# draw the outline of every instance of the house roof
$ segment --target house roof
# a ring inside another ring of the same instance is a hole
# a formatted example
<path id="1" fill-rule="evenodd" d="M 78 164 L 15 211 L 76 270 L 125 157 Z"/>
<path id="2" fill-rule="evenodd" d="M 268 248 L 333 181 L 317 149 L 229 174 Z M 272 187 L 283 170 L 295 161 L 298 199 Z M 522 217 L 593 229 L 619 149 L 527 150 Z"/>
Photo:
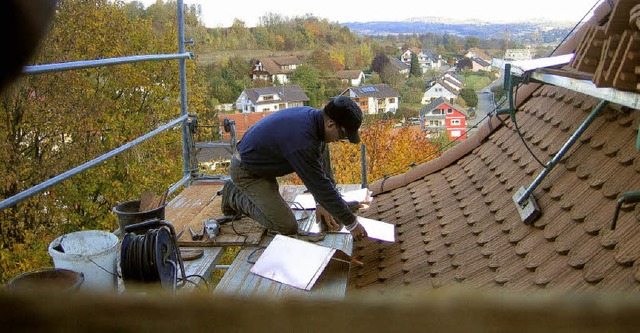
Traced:
<path id="1" fill-rule="evenodd" d="M 484 67 L 490 66 L 491 64 L 483 59 L 479 57 L 473 57 L 472 60 Z"/>
<path id="2" fill-rule="evenodd" d="M 353 95 L 352 97 L 361 98 L 365 97 L 386 98 L 393 97 L 397 97 L 400 95 L 392 88 L 386 84 L 378 84 L 374 85 L 369 85 L 358 87 L 351 87 L 347 89 L 351 91 Z"/>
<path id="3" fill-rule="evenodd" d="M 360 267 L 352 267 L 349 288 L 387 292 L 403 287 L 437 288 L 448 286 L 465 286 L 477 289 L 494 287 L 509 292 L 555 290 L 574 293 L 586 291 L 640 291 L 640 205 L 622 205 L 615 231 L 610 228 L 619 195 L 640 188 L 640 153 L 636 148 L 640 112 L 612 103 L 607 105 L 532 193 L 542 214 L 529 225 L 522 222 L 513 197 L 521 187 L 527 188 L 544 170 L 535 158 L 545 163 L 551 160 L 599 103 L 599 99 L 559 87 L 532 82 L 520 88 L 516 101 L 517 111 L 515 116 L 521 136 L 508 116 L 488 118 L 478 129 L 477 133 L 448 150 L 438 158 L 418 166 L 405 173 L 375 182 L 370 187 L 375 199 L 362 216 L 391 223 L 396 226 L 397 237 L 395 244 L 367 240 L 356 244 L 355 257 L 365 264 Z M 573 53 L 584 34 L 579 31 L 558 48 L 555 55 Z M 603 2 L 592 18 L 583 27 L 595 24 L 607 17 L 608 2 Z"/>
<path id="4" fill-rule="evenodd" d="M 456 89 L 457 86 L 460 90 L 463 87 L 455 83 L 455 81 L 450 81 L 445 78 L 446 79 L 440 79 L 436 82 L 439 83 L 445 88 L 453 94 L 458 95 L 458 89 Z"/>
<path id="5" fill-rule="evenodd" d="M 410 64 L 403 62 L 400 59 L 392 57 L 392 58 L 388 59 L 390 60 L 390 64 L 397 68 L 399 70 L 397 71 L 408 70 L 410 69 Z"/>
<path id="6" fill-rule="evenodd" d="M 257 61 L 261 62 L 265 71 L 271 75 L 282 74 L 288 74 L 294 71 L 291 69 L 282 69 L 281 66 L 298 65 L 302 64 L 302 61 L 298 57 L 294 56 L 285 56 L 283 57 L 258 58 Z"/>
<path id="7" fill-rule="evenodd" d="M 341 70 L 336 73 L 336 77 L 340 79 L 357 79 L 364 73 L 360 70 Z"/>
<path id="8" fill-rule="evenodd" d="M 467 117 L 469 117 L 468 113 L 466 112 L 462 106 L 452 103 L 447 102 L 443 97 L 439 97 L 434 100 L 420 109 L 419 112 L 421 116 L 426 114 L 427 113 L 432 111 L 440 106 L 440 105 L 445 104 L 460 112 Z"/>
<path id="9" fill-rule="evenodd" d="M 295 56 L 285 56 L 281 57 L 276 57 L 270 58 L 273 62 L 281 66 L 296 65 L 302 64 L 302 62 L 299 57 Z"/>
<path id="10" fill-rule="evenodd" d="M 237 113 L 233 114 L 219 114 L 218 117 L 221 124 L 225 118 L 226 118 L 235 122 L 236 140 L 239 141 L 248 130 L 252 126 L 262 119 L 278 111 L 268 111 L 266 112 Z M 230 140 L 230 133 L 223 132 L 223 140 Z"/>
<path id="11" fill-rule="evenodd" d="M 452 72 L 446 72 L 446 73 L 442 75 L 443 80 L 453 85 L 455 85 L 461 88 L 463 88 L 464 87 L 463 80 Z"/>
<path id="12" fill-rule="evenodd" d="M 283 86 L 272 86 L 247 89 L 244 91 L 249 99 L 254 105 L 265 104 L 271 104 L 279 102 L 287 102 L 300 101 L 302 102 L 309 101 L 309 97 L 305 94 L 301 87 L 297 85 L 285 85 Z M 258 98 L 264 95 L 278 95 L 281 100 L 279 101 L 270 100 L 266 101 L 258 101 Z"/>
<path id="13" fill-rule="evenodd" d="M 467 51 L 473 54 L 477 57 L 479 57 L 487 61 L 492 59 L 492 57 L 486 54 L 483 50 L 476 48 L 471 48 Z"/>

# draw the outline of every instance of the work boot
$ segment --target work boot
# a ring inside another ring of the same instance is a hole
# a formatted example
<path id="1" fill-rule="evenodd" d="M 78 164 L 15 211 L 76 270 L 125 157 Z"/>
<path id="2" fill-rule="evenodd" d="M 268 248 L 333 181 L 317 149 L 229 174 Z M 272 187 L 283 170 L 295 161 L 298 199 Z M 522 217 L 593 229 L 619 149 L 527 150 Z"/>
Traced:
<path id="1" fill-rule="evenodd" d="M 237 189 L 231 180 L 226 180 L 220 193 L 221 197 L 221 209 L 222 213 L 226 216 L 235 216 L 239 213 L 233 208 L 232 204 L 234 195 L 237 191 Z"/>

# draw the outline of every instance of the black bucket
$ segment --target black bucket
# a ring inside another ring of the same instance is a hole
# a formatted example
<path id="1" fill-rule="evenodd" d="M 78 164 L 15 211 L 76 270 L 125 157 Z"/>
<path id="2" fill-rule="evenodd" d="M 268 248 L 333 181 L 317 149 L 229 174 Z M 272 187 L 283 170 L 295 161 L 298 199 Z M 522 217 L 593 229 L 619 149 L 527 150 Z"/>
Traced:
<path id="1" fill-rule="evenodd" d="M 141 201 L 139 200 L 131 200 L 133 201 L 128 201 L 118 204 L 113 208 L 113 212 L 117 215 L 118 219 L 120 234 L 119 232 L 121 238 L 124 233 L 124 228 L 129 225 L 136 224 L 145 221 L 159 219 L 164 221 L 165 215 L 165 210 L 166 204 L 152 210 L 140 212 L 139 209 Z"/>
<path id="2" fill-rule="evenodd" d="M 51 290 L 62 291 L 77 291 L 78 289 L 84 281 L 84 275 L 82 272 L 78 272 L 71 270 L 59 268 L 42 268 L 36 270 L 20 274 L 9 282 L 6 287 L 10 290 L 30 290 L 46 288 Z"/>

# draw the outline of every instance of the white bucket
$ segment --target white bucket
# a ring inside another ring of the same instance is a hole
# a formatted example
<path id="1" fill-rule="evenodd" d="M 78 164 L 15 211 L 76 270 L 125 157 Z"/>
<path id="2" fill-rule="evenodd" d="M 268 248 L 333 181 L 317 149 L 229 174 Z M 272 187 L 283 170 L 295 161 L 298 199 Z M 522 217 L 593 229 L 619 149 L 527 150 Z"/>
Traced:
<path id="1" fill-rule="evenodd" d="M 48 251 L 54 262 L 56 268 L 70 269 L 84 274 L 84 281 L 80 288 L 85 290 L 112 291 L 117 289 L 117 265 L 116 256 L 118 241 L 117 236 L 110 232 L 94 230 L 86 230 L 63 235 L 57 238 L 49 244 Z"/>

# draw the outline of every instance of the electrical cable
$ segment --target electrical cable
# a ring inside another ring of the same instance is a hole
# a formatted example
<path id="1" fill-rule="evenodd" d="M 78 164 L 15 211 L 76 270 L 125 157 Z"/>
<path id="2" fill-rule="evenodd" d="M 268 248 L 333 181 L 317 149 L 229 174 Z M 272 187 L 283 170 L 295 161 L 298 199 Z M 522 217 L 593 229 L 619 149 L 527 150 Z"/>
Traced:
<path id="1" fill-rule="evenodd" d="M 257 258 L 256 260 L 251 260 L 252 256 L 254 256 L 256 252 L 266 249 L 266 247 L 264 246 L 260 246 L 255 249 L 248 255 L 246 261 L 248 262 L 246 263 L 254 264 L 257 262 Z"/>
<path id="2" fill-rule="evenodd" d="M 161 229 L 149 229 L 143 234 L 139 235 L 131 233 L 125 235 L 124 245 L 121 251 L 123 252 L 121 263 L 120 262 L 123 280 L 134 280 L 144 282 L 154 282 L 161 281 L 159 269 L 171 260 L 165 260 L 168 262 L 158 262 L 157 254 L 158 248 L 158 235 Z M 176 263 L 172 262 L 173 266 L 177 277 L 177 267 Z M 167 258 L 160 258 L 164 260 Z"/>
<path id="3" fill-rule="evenodd" d="M 514 124 L 517 133 L 522 142 L 525 147 L 529 152 L 534 159 L 544 168 L 546 168 L 546 165 L 541 162 L 538 158 L 532 151 L 528 145 L 521 132 L 516 117 L 512 117 L 512 121 Z M 517 100 L 517 94 L 521 84 L 517 84 L 515 90 L 514 95 L 514 99 Z"/>
<path id="4" fill-rule="evenodd" d="M 583 16 L 565 36 L 561 42 L 557 44 L 553 51 L 549 54 L 549 56 L 553 55 L 560 45 L 562 45 L 566 40 L 584 20 L 589 13 L 592 12 L 601 0 L 596 0 L 596 1 L 589 11 Z M 611 0 L 609 0 L 609 4 L 613 9 L 613 3 L 612 5 Z"/>

